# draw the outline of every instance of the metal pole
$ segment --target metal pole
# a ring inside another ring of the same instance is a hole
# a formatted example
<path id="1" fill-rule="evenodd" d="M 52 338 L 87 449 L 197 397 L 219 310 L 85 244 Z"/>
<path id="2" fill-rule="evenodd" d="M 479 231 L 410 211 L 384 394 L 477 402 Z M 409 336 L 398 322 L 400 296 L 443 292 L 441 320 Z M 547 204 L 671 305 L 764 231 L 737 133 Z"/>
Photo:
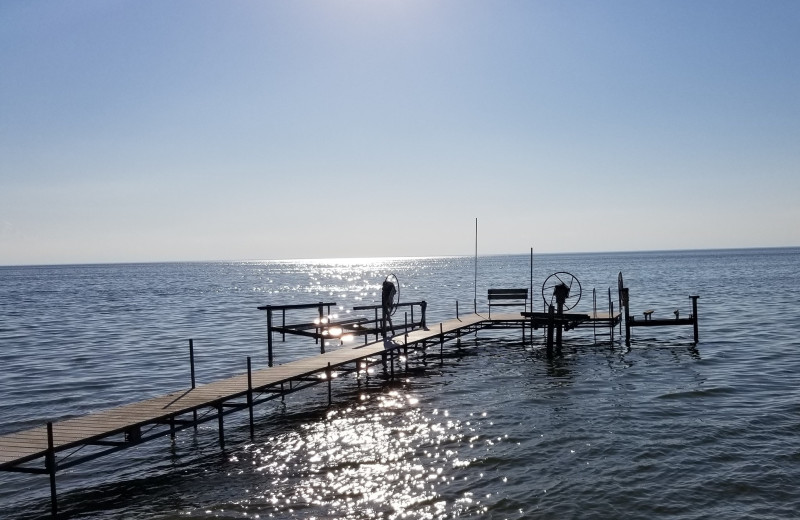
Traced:
<path id="1" fill-rule="evenodd" d="M 193 343 L 193 339 L 189 339 L 189 346 L 190 366 L 191 384 L 191 388 L 194 389 L 196 385 L 195 384 L 195 367 L 194 360 Z"/>
<path id="2" fill-rule="evenodd" d="M 611 296 L 611 289 L 612 288 L 608 287 L 608 291 L 609 313 L 609 322 L 610 332 L 609 330 L 610 339 L 613 344 L 614 338 L 614 321 L 613 323 L 614 307 L 613 302 Z"/>
<path id="3" fill-rule="evenodd" d="M 191 380 L 191 388 L 195 390 L 195 369 L 194 360 L 193 343 L 193 339 L 189 338 L 189 343 L 190 364 Z M 196 408 L 193 412 L 193 425 L 195 430 L 197 430 L 197 413 Z"/>
<path id="4" fill-rule="evenodd" d="M 547 336 L 546 348 L 548 357 L 552 357 L 553 353 L 553 344 L 554 322 L 554 317 L 555 309 L 553 305 L 550 305 L 548 311 Z"/>
<path id="5" fill-rule="evenodd" d="M 593 317 L 592 325 L 593 323 L 594 342 L 596 345 L 597 341 L 596 325 L 597 315 L 596 290 L 596 288 L 593 288 L 593 314 L 592 319 Z"/>
<path id="6" fill-rule="evenodd" d="M 253 402 L 252 379 L 252 373 L 251 358 L 249 355 L 247 358 L 247 365 L 248 387 L 247 400 L 249 411 L 250 430 L 250 434 L 251 440 L 254 439 L 254 417 Z"/>
<path id="7" fill-rule="evenodd" d="M 478 249 L 478 219 L 476 216 L 475 223 L 475 249 L 474 272 L 474 313 L 478 314 L 477 313 L 477 275 L 478 269 L 477 265 Z"/>
<path id="8" fill-rule="evenodd" d="M 530 311 L 533 312 L 533 295 L 534 297 L 533 288 L 533 249 L 531 246 L 530 253 Z M 526 306 L 527 309 L 527 303 Z"/>
<path id="9" fill-rule="evenodd" d="M 328 382 L 328 405 L 330 406 L 332 403 L 332 374 L 330 362 L 328 362 L 326 372 L 326 374 Z"/>
<path id="10" fill-rule="evenodd" d="M 533 289 L 533 247 L 531 247 L 530 252 L 530 312 L 533 313 L 533 300 L 534 296 Z M 533 317 L 531 316 L 530 330 L 531 336 L 531 344 L 533 341 Z M 523 332 L 524 330 L 525 324 L 523 321 Z M 527 301 L 526 303 L 526 310 L 527 308 Z"/>
<path id="11" fill-rule="evenodd" d="M 53 435 L 53 422 L 47 422 L 47 439 L 48 447 L 45 462 L 46 468 L 49 473 L 51 496 L 51 513 L 53 518 L 57 518 L 58 509 L 56 489 L 56 465 Z"/>
<path id="12" fill-rule="evenodd" d="M 440 323 L 440 333 L 439 337 L 440 351 L 440 362 L 444 363 L 443 362 L 443 348 L 444 338 L 443 329 L 443 325 L 444 324 Z"/>
<path id="13" fill-rule="evenodd" d="M 622 288 L 622 303 L 625 308 L 624 316 L 625 314 L 625 326 L 626 346 L 630 346 L 631 327 L 630 323 L 629 294 L 629 288 Z"/>
<path id="14" fill-rule="evenodd" d="M 693 319 L 694 338 L 694 342 L 696 345 L 699 341 L 698 321 L 697 304 L 697 300 L 699 297 L 698 295 L 694 295 L 689 297 L 692 299 Z"/>
<path id="15" fill-rule="evenodd" d="M 268 336 L 268 366 L 271 367 L 273 366 L 273 349 L 272 326 L 272 309 L 269 307 L 267 307 L 267 314 Z"/>
<path id="16" fill-rule="evenodd" d="M 315 331 L 317 335 L 321 335 L 321 327 L 323 323 L 323 309 L 324 307 L 323 302 L 319 302 L 318 309 L 318 317 L 319 321 L 318 325 L 319 325 L 315 330 Z M 315 339 L 315 344 L 318 340 L 319 339 Z M 324 353 L 324 349 L 322 352 Z"/>

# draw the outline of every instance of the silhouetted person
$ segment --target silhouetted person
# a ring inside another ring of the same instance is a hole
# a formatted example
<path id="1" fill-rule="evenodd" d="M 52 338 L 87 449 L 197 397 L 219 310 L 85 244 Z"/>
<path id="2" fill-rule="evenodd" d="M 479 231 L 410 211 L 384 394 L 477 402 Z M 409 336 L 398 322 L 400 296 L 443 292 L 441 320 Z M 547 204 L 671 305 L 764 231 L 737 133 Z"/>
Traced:
<path id="1" fill-rule="evenodd" d="M 387 280 L 383 282 L 382 291 L 382 311 L 383 317 L 382 321 L 383 337 L 386 338 L 387 326 L 387 321 L 390 327 L 394 327 L 391 320 L 392 304 L 397 291 L 395 285 Z"/>

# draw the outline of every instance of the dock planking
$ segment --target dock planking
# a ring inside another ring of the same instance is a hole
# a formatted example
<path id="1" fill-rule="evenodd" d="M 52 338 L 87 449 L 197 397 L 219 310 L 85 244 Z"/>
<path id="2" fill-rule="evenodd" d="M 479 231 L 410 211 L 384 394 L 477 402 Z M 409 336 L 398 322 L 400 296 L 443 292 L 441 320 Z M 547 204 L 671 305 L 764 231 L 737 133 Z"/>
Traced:
<path id="1" fill-rule="evenodd" d="M 432 328 L 421 329 L 398 335 L 389 340 L 381 340 L 363 345 L 350 346 L 279 365 L 252 371 L 250 375 L 251 386 L 248 386 L 248 374 L 241 374 L 192 388 L 179 390 L 168 394 L 78 417 L 57 421 L 52 424 L 52 449 L 56 453 L 83 445 L 90 445 L 144 426 L 165 424 L 181 416 L 207 408 L 213 408 L 227 402 L 247 396 L 249 392 L 260 392 L 307 377 L 316 377 L 323 381 L 325 372 L 329 367 L 333 369 L 425 341 L 435 339 L 441 334 L 448 334 L 485 323 L 487 319 L 477 313 L 458 319 L 448 320 Z M 49 450 L 47 427 L 41 426 L 0 436 L 0 470 L 12 470 L 22 464 L 46 456 Z"/>
<path id="2" fill-rule="evenodd" d="M 192 388 L 183 389 L 164 395 L 52 423 L 52 449 L 56 453 L 83 445 L 90 445 L 150 425 L 164 425 L 185 415 L 245 397 L 250 392 L 262 392 L 305 378 L 316 378 L 324 382 L 326 369 L 336 370 L 340 367 L 421 343 L 449 340 L 453 334 L 485 328 L 502 323 L 515 322 L 521 324 L 528 320 L 520 313 L 496 313 L 491 317 L 475 313 L 427 327 L 363 345 L 350 346 L 279 365 L 252 371 L 250 375 L 251 386 L 248 385 L 248 374 L 241 374 Z M 0 436 L 0 470 L 12 470 L 16 466 L 47 455 L 49 448 L 46 426 L 39 427 Z M 607 313 L 597 313 L 596 318 L 608 320 Z M 128 441 L 132 445 L 138 442 Z"/>
<path id="3" fill-rule="evenodd" d="M 389 338 L 340 348 L 286 363 L 259 369 L 191 388 L 182 389 L 160 396 L 0 436 L 0 471 L 50 474 L 53 517 L 56 515 L 55 480 L 56 471 L 161 437 L 214 420 L 219 422 L 220 444 L 224 446 L 223 415 L 251 408 L 251 436 L 253 431 L 252 406 L 318 384 L 327 383 L 329 402 L 332 371 L 356 372 L 362 369 L 365 361 L 369 364 L 392 359 L 392 374 L 394 369 L 394 357 L 414 349 L 457 339 L 466 334 L 489 328 L 532 325 L 532 321 L 521 313 L 506 312 L 489 315 L 474 313 L 397 334 Z M 597 312 L 593 318 L 600 321 L 616 318 Z M 87 454 L 82 448 L 90 447 Z"/>

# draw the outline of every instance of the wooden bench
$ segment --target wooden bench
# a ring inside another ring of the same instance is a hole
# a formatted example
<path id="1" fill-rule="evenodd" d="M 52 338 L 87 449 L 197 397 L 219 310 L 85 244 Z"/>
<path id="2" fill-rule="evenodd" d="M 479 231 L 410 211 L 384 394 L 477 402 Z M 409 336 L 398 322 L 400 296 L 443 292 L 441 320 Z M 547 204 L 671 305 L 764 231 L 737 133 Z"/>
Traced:
<path id="1" fill-rule="evenodd" d="M 491 318 L 491 311 L 492 307 L 501 306 L 522 306 L 523 310 L 527 309 L 528 289 L 489 289 L 488 292 L 489 317 Z"/>

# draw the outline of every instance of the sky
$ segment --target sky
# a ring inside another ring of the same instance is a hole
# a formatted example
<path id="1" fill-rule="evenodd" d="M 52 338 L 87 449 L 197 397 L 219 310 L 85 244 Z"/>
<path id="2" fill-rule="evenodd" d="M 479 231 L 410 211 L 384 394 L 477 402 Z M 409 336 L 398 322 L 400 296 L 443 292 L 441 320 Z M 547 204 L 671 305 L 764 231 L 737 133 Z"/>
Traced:
<path id="1" fill-rule="evenodd" d="M 615 251 L 800 246 L 800 1 L 630 0 L 587 1 L 501 0 L 297 0 L 293 1 L 5 0 L 0 3 L 0 265 L 454 255 L 473 255 L 477 218 L 479 254 Z"/>

